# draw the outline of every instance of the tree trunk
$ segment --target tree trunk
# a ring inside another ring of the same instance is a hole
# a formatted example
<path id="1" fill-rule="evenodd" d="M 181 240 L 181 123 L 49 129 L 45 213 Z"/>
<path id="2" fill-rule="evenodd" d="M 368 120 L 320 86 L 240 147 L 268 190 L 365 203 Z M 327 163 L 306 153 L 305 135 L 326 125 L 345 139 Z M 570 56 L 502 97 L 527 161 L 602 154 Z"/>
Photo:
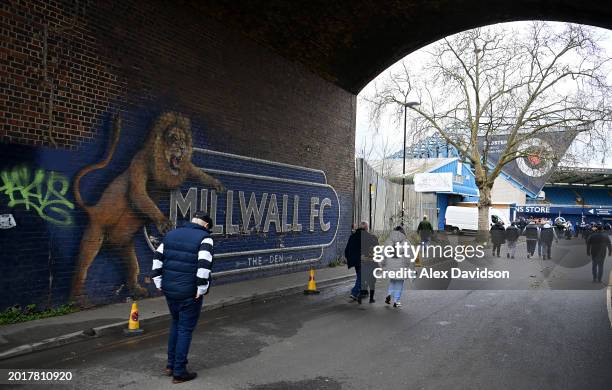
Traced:
<path id="1" fill-rule="evenodd" d="M 491 205 L 491 186 L 485 184 L 482 188 L 479 188 L 480 195 L 478 205 L 478 242 L 484 242 L 487 240 L 490 223 L 489 216 L 489 209 Z"/>

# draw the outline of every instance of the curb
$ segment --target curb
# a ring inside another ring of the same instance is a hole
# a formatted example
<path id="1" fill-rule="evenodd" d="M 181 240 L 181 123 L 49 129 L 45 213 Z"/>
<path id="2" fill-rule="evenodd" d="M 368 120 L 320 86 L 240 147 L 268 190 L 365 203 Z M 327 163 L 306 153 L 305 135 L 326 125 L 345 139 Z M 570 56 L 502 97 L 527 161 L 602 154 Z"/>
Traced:
<path id="1" fill-rule="evenodd" d="M 0 353 L 0 361 L 32 353 L 54 348 L 108 334 L 118 329 L 127 327 L 128 320 L 114 323 L 49 338 L 38 342 L 22 345 Z M 298 294 L 304 292 L 304 284 L 299 284 L 262 293 L 256 293 L 251 296 L 232 298 L 209 305 L 203 307 L 202 312 L 206 312 L 245 303 L 263 301 L 281 296 Z M 347 275 L 316 282 L 320 288 L 328 288 L 342 283 L 346 281 L 354 279 L 355 275 Z M 157 320 L 166 317 L 170 317 L 168 313 L 159 314 L 139 321 L 145 324 L 152 320 Z"/>

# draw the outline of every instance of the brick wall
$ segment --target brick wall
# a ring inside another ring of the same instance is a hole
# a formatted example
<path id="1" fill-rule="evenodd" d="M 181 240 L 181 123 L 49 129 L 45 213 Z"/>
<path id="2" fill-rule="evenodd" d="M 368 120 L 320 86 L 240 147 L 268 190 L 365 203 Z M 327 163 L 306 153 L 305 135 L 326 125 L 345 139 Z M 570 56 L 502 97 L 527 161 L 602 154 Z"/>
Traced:
<path id="1" fill-rule="evenodd" d="M 4 153 L 0 169 L 7 175 L 0 183 L 0 213 L 10 214 L 18 226 L 0 230 L 0 240 L 3 244 L 0 281 L 15 290 L 0 300 L 0 306 L 33 303 L 56 304 L 67 300 L 79 250 L 79 240 L 89 220 L 72 195 L 72 180 L 81 167 L 100 160 L 105 154 L 112 136 L 112 115 L 121 113 L 123 126 L 117 150 L 110 165 L 85 179 L 83 193 L 89 204 L 94 203 L 111 181 L 124 171 L 144 144 L 152 124 L 163 111 L 175 111 L 191 118 L 194 146 L 322 170 L 338 194 L 341 212 L 337 237 L 333 244 L 325 249 L 322 263 L 328 262 L 342 252 L 352 217 L 353 163 L 355 96 L 316 76 L 300 65 L 284 59 L 189 6 L 157 1 L 8 1 L 0 5 L 0 152 Z M 121 278 L 125 272 L 104 257 L 89 272 L 90 290 L 100 292 L 97 302 L 115 301 L 126 297 Z M 15 185 L 17 168 L 24 168 L 30 176 L 21 183 L 32 183 L 37 173 L 44 188 L 39 194 L 52 194 L 68 214 L 53 215 L 53 203 L 42 204 L 35 196 L 19 204 L 18 190 L 11 193 L 7 183 Z M 150 266 L 150 259 L 143 255 L 136 243 L 141 270 Z M 33 200 L 37 200 L 40 211 L 34 208 Z"/>

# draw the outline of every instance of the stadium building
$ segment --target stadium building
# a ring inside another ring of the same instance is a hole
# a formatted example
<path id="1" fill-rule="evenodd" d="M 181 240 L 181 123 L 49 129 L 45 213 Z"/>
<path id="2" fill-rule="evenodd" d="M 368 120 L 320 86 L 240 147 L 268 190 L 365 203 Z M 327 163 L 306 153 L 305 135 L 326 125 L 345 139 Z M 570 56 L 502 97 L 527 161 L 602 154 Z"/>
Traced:
<path id="1" fill-rule="evenodd" d="M 492 190 L 492 207 L 508 208 L 511 219 L 522 217 L 527 218 L 542 218 L 553 220 L 558 217 L 571 221 L 574 225 L 593 222 L 612 223 L 612 169 L 584 168 L 562 166 L 550 167 L 550 171 L 545 176 L 536 171 L 537 167 L 529 167 L 517 165 L 518 170 L 504 170 L 495 181 Z M 403 176 L 403 152 L 400 150 L 383 163 L 376 164 L 386 177 L 395 182 L 401 182 L 402 178 L 409 184 L 414 184 L 417 191 L 435 193 L 437 198 L 438 228 L 444 230 L 446 210 L 448 206 L 455 205 L 467 207 L 476 207 L 479 196 L 470 165 L 462 161 L 456 149 L 444 141 L 440 136 L 434 135 L 406 148 L 406 172 Z M 539 183 L 533 178 L 546 179 Z"/>

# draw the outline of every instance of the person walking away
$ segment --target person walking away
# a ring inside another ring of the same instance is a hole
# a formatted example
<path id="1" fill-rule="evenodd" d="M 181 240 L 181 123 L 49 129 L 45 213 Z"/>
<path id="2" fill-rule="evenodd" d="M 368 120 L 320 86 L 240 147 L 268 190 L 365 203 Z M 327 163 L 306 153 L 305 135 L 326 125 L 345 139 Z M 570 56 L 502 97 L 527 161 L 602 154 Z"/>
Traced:
<path id="1" fill-rule="evenodd" d="M 428 219 L 427 215 L 424 215 L 422 220 L 419 224 L 417 228 L 417 231 L 420 237 L 421 243 L 426 248 L 433 234 L 433 228 L 431 224 Z"/>
<path id="2" fill-rule="evenodd" d="M 555 227 L 551 226 L 549 223 L 545 223 L 540 231 L 540 241 L 542 248 L 542 256 L 544 260 L 548 259 L 549 261 L 551 258 L 551 253 L 553 240 L 558 243 L 558 238 L 557 233 Z"/>
<path id="3" fill-rule="evenodd" d="M 360 255 L 361 253 L 361 281 L 360 292 L 357 298 L 357 301 L 360 305 L 362 301 L 362 297 L 367 296 L 369 291 L 369 303 L 374 303 L 375 301 L 374 296 L 376 279 L 374 275 L 374 270 L 379 267 L 378 263 L 373 260 L 374 247 L 379 245 L 378 238 L 373 234 L 369 232 L 369 227 L 366 221 L 361 223 L 362 228 L 360 240 L 361 248 Z"/>
<path id="4" fill-rule="evenodd" d="M 574 227 L 570 220 L 566 223 L 565 236 L 566 240 L 571 240 L 571 239 L 574 234 Z"/>
<path id="5" fill-rule="evenodd" d="M 524 217 L 520 217 L 516 225 L 518 228 L 519 229 L 519 233 L 522 233 L 527 225 L 528 224 Z"/>
<path id="6" fill-rule="evenodd" d="M 516 250 L 517 242 L 520 236 L 520 232 L 516 222 L 512 222 L 510 226 L 506 230 L 506 234 L 507 248 L 508 250 L 507 254 L 507 258 L 510 258 L 514 259 Z"/>
<path id="7" fill-rule="evenodd" d="M 543 258 L 543 254 L 542 249 L 543 245 L 542 241 L 539 236 L 537 243 L 537 250 L 538 256 L 541 260 Z M 538 225 L 539 232 L 541 233 L 542 228 L 544 224 L 549 223 L 549 222 L 545 220 L 543 222 L 540 218 L 540 221 L 537 223 Z"/>
<path id="8" fill-rule="evenodd" d="M 361 242 L 362 232 L 367 229 L 367 222 L 362 222 L 356 230 L 350 236 L 345 249 L 345 257 L 347 260 L 347 265 L 348 269 L 353 268 L 355 269 L 356 277 L 355 283 L 350 294 L 351 299 L 357 301 L 361 288 Z"/>
<path id="9" fill-rule="evenodd" d="M 567 228 L 567 223 L 564 219 L 563 217 L 558 217 L 554 220 L 554 224 L 551 224 L 552 226 L 555 230 L 556 235 L 558 238 L 563 237 Z"/>
<path id="10" fill-rule="evenodd" d="M 531 258 L 534 254 L 539 237 L 539 229 L 537 225 L 536 225 L 534 221 L 530 221 L 526 227 L 525 226 L 524 234 L 526 238 L 527 254 L 527 258 Z"/>
<path id="11" fill-rule="evenodd" d="M 408 270 L 412 264 L 410 254 L 408 253 L 398 257 L 395 252 L 391 257 L 386 257 L 383 261 L 383 267 L 385 271 L 395 272 L 395 277 L 389 279 L 388 294 L 385 300 L 385 304 L 391 304 L 393 301 L 393 307 L 401 307 L 401 303 L 400 300 L 404 286 L 405 278 L 403 276 Z M 408 243 L 405 233 L 402 227 L 398 225 L 390 234 L 390 235 L 384 243 L 385 247 L 390 246 L 394 246 L 398 244 L 403 247 L 404 243 Z"/>
<path id="12" fill-rule="evenodd" d="M 491 240 L 493 245 L 492 252 L 492 256 L 500 257 L 501 245 L 505 243 L 505 229 L 501 221 L 498 220 L 491 228 L 490 231 Z"/>
<path id="13" fill-rule="evenodd" d="M 603 226 L 600 224 L 595 232 L 590 235 L 587 241 L 587 256 L 591 256 L 592 262 L 592 268 L 593 282 L 602 282 L 604 263 L 606 256 L 606 248 L 608 253 L 608 257 L 612 255 L 612 244 L 609 235 L 604 230 Z"/>
<path id="14" fill-rule="evenodd" d="M 183 227 L 170 231 L 166 235 L 154 254 L 152 270 L 152 277 L 156 287 L 162 291 L 166 299 L 171 316 L 171 326 L 168 339 L 168 358 L 165 374 L 173 377 L 173 383 L 181 383 L 192 380 L 197 377 L 197 373 L 186 371 L 187 358 L 192 338 L 192 333 L 197 324 L 203 304 L 203 296 L 210 292 L 211 274 L 213 262 L 213 241 L 210 231 L 212 220 L 205 212 L 196 212 L 194 218 Z"/>
<path id="15" fill-rule="evenodd" d="M 585 229 L 583 233 L 583 237 L 585 241 L 585 243 L 587 242 L 589 237 L 593 232 L 597 230 L 596 227 L 597 226 L 593 223 L 589 223 L 591 224 L 586 225 Z"/>
<path id="16" fill-rule="evenodd" d="M 587 230 L 591 228 L 583 221 L 582 221 L 579 226 L 580 234 L 581 238 L 585 239 L 585 243 L 587 238 Z"/>

